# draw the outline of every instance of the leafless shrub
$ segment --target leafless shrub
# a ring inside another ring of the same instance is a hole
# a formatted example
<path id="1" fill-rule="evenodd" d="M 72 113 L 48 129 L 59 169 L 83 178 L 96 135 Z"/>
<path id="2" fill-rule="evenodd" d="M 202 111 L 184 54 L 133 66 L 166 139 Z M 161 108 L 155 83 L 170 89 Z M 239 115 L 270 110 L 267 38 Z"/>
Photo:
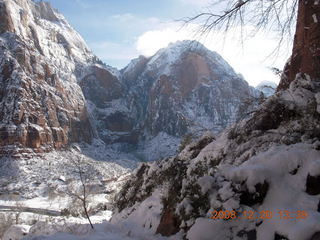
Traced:
<path id="1" fill-rule="evenodd" d="M 95 170 L 92 165 L 86 162 L 82 157 L 76 156 L 74 159 L 70 160 L 69 167 L 73 173 L 73 175 L 77 178 L 74 184 L 69 184 L 66 189 L 65 193 L 73 200 L 67 209 L 71 215 L 83 215 L 87 218 L 90 225 L 92 229 L 95 229 L 90 219 L 89 212 L 89 202 L 91 193 L 89 188 L 89 184 L 92 180 L 95 174 Z"/>

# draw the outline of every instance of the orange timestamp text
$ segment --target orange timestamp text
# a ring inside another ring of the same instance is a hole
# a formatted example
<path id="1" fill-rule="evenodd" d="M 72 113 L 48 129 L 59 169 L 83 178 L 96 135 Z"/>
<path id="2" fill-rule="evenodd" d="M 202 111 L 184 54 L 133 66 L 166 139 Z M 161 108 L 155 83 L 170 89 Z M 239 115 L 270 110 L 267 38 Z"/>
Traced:
<path id="1" fill-rule="evenodd" d="M 286 220 L 287 219 L 304 219 L 308 218 L 308 212 L 304 210 L 288 211 L 290 210 L 280 210 L 276 212 L 263 210 L 261 211 L 244 211 L 240 213 L 237 213 L 237 212 L 233 210 L 233 211 L 222 210 L 218 211 L 215 210 L 211 212 L 210 218 L 215 220 L 222 219 L 226 220 L 241 219 L 251 220 L 256 219 L 272 219 L 274 218 Z"/>

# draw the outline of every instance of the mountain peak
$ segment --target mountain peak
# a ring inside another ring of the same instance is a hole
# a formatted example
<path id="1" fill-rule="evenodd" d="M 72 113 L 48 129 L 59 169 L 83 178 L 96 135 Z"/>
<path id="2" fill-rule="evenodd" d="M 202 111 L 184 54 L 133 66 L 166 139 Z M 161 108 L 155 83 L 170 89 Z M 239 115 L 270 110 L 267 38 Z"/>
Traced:
<path id="1" fill-rule="evenodd" d="M 161 55 L 164 53 L 174 55 L 172 54 L 178 55 L 177 57 L 186 52 L 195 51 L 201 51 L 199 50 L 209 51 L 206 47 L 199 42 L 194 40 L 180 40 L 178 41 L 169 43 L 169 45 L 165 48 L 160 49 L 154 56 Z"/>
<path id="2" fill-rule="evenodd" d="M 203 45 L 199 42 L 194 40 L 184 40 L 171 43 L 165 48 L 160 49 L 156 54 L 151 57 L 147 64 L 147 70 L 155 72 L 161 72 L 161 74 L 170 75 L 172 70 L 175 65 L 179 65 L 183 61 L 190 57 L 194 60 L 193 62 L 198 66 L 199 61 L 204 62 L 210 63 L 211 66 L 209 68 L 215 69 L 215 72 L 219 75 L 227 75 L 232 78 L 238 78 L 235 73 L 232 67 L 216 52 L 210 50 Z"/>
<path id="3" fill-rule="evenodd" d="M 179 41 L 169 43 L 168 47 L 170 48 L 171 47 L 184 47 L 186 49 L 192 49 L 201 48 L 205 48 L 201 43 L 195 40 L 177 40 Z"/>

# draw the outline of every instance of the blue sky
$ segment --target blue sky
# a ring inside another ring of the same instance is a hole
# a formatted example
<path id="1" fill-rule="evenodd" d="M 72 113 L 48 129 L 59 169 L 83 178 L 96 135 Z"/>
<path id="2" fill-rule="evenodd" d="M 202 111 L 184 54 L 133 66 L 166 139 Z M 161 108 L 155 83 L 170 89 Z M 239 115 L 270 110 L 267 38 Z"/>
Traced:
<path id="1" fill-rule="evenodd" d="M 120 68 L 125 66 L 132 57 L 137 57 L 140 53 L 134 47 L 137 40 L 142 34 L 148 31 L 159 28 L 159 25 L 174 22 L 178 19 L 191 15 L 200 10 L 205 0 L 199 1 L 198 5 L 196 0 L 104 0 L 49 0 L 53 6 L 59 10 L 67 19 L 74 28 L 81 34 L 88 44 L 95 52 L 99 56 L 109 64 Z M 115 56 L 117 50 L 121 50 L 119 56 Z M 129 57 L 124 57 L 126 53 Z M 109 54 L 105 51 L 110 50 Z M 104 53 L 101 52 L 105 49 Z"/>
<path id="2" fill-rule="evenodd" d="M 137 57 L 142 54 L 148 56 L 152 55 L 159 49 L 168 45 L 168 43 L 184 39 L 194 39 L 193 31 L 197 26 L 195 24 L 181 30 L 181 24 L 174 20 L 194 15 L 207 7 L 210 0 L 92 0 L 47 0 L 64 15 L 71 25 L 80 33 L 94 53 L 107 64 L 121 69 L 132 59 Z M 278 80 L 267 68 L 275 66 L 281 69 L 288 55 L 286 50 L 276 59 L 271 59 L 265 60 L 277 43 L 277 36 L 270 34 L 266 36 L 261 34 L 250 40 L 244 46 L 240 46 L 239 41 L 235 41 L 233 37 L 228 40 L 223 41 L 221 37 L 217 37 L 220 33 L 216 32 L 204 39 L 200 39 L 202 43 L 211 50 L 219 52 L 231 65 L 238 72 L 244 75 L 245 79 L 253 86 L 257 85 L 261 80 L 269 80 L 277 82 Z M 233 30 L 236 34 L 237 29 Z"/>

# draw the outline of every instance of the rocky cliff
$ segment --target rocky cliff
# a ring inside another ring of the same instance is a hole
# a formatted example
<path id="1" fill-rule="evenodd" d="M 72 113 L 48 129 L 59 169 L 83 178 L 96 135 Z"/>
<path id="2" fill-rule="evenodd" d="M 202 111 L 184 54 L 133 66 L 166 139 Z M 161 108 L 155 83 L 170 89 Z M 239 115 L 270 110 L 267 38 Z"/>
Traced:
<path id="1" fill-rule="evenodd" d="M 106 80 L 104 75 L 105 67 L 97 63 L 97 59 L 90 51 L 83 40 L 76 31 L 71 28 L 62 15 L 55 10 L 46 2 L 34 2 L 29 0 L 0 1 L 1 28 L 0 43 L 0 54 L 1 58 L 0 67 L 0 110 L 1 114 L 0 121 L 0 150 L 1 154 L 12 153 L 19 153 L 20 149 L 24 152 L 28 152 L 25 148 L 30 148 L 36 151 L 47 151 L 65 146 L 69 143 L 84 141 L 90 143 L 95 134 L 90 123 L 90 118 L 87 111 L 85 98 L 79 85 L 80 79 L 99 78 L 103 85 Z"/>

